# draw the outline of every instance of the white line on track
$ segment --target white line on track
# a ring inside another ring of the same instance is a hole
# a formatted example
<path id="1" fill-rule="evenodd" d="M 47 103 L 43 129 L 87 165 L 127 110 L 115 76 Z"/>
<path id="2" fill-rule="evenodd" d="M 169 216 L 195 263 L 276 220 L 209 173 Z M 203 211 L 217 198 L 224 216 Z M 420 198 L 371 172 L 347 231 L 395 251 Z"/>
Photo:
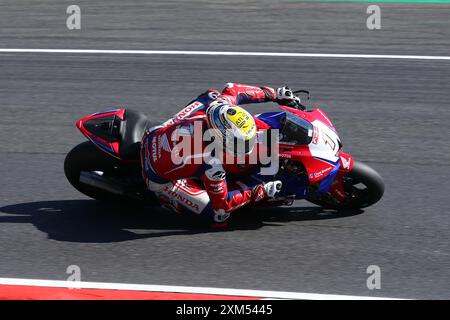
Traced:
<path id="1" fill-rule="evenodd" d="M 45 287 L 74 288 L 93 289 L 122 290 L 156 292 L 183 293 L 190 294 L 203 294 L 216 295 L 258 297 L 272 299 L 289 299 L 312 300 L 392 300 L 392 298 L 379 297 L 359 296 L 309 293 L 273 291 L 220 288 L 200 287 L 174 286 L 160 285 L 127 284 L 119 283 L 89 282 L 79 281 L 81 282 L 48 280 L 25 279 L 11 278 L 0 278 L 0 285 L 34 286 Z"/>
<path id="2" fill-rule="evenodd" d="M 322 53 L 288 53 L 266 52 L 243 52 L 221 51 L 194 51 L 172 50 L 119 50 L 85 49 L 31 49 L 9 48 L 0 48 L 0 53 L 52 53 L 75 54 L 124 54 L 147 55 L 200 55 L 223 56 L 249 56 L 272 57 L 299 57 L 322 58 L 341 58 L 364 59 L 401 59 L 424 60 L 450 60 L 450 56 L 433 56 L 411 55 L 392 55 L 370 54 L 344 54 Z"/>

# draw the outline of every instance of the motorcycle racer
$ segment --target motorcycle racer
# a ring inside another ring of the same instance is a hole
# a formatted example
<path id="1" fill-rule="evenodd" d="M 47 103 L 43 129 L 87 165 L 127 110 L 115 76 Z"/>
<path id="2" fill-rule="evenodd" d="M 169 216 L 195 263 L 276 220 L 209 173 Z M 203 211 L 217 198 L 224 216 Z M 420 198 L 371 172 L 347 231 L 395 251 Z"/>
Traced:
<path id="1" fill-rule="evenodd" d="M 281 188 L 281 181 L 271 181 L 265 182 L 255 176 L 250 175 L 236 183 L 227 182 L 227 172 L 239 173 L 240 166 L 235 163 L 231 165 L 224 163 L 224 158 L 215 151 L 207 152 L 209 143 L 204 141 L 203 136 L 207 130 L 211 130 L 215 138 L 221 138 L 219 151 L 236 158 L 249 156 L 253 152 L 257 133 L 264 128 L 252 115 L 238 105 L 244 104 L 269 102 L 270 101 L 289 106 L 300 106 L 300 101 L 287 86 L 276 89 L 268 87 L 258 87 L 241 84 L 228 83 L 221 92 L 212 89 L 200 95 L 179 112 L 161 125 L 149 129 L 144 135 L 141 146 L 141 160 L 143 171 L 143 176 L 148 188 L 156 194 L 162 206 L 178 212 L 187 211 L 192 212 L 205 219 L 213 227 L 227 227 L 231 212 L 246 205 L 255 203 L 267 197 L 274 197 Z M 194 152 L 179 153 L 180 139 Z M 237 148 L 238 144 L 244 147 Z"/>

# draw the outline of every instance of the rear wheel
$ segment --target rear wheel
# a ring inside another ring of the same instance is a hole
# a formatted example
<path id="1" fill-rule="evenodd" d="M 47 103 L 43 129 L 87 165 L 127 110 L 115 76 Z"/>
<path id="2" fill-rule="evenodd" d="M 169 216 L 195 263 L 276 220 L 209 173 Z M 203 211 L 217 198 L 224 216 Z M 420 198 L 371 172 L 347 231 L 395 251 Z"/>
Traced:
<path id="1" fill-rule="evenodd" d="M 338 209 L 355 209 L 368 207 L 374 204 L 380 200 L 384 193 L 385 186 L 382 177 L 373 169 L 367 165 L 359 161 L 355 161 L 352 170 L 342 178 L 342 180 L 347 198 L 345 201 L 340 202 L 335 199 L 329 194 L 308 197 L 307 200 L 313 203 L 327 208 Z"/>
<path id="2" fill-rule="evenodd" d="M 102 151 L 91 142 L 83 142 L 72 149 L 65 158 L 64 167 L 65 174 L 72 186 L 82 193 L 92 198 L 102 201 L 111 201 L 115 202 L 120 201 L 129 200 L 129 198 L 80 182 L 80 176 L 82 172 L 101 175 L 102 176 L 115 176 L 120 168 L 120 161 Z"/>

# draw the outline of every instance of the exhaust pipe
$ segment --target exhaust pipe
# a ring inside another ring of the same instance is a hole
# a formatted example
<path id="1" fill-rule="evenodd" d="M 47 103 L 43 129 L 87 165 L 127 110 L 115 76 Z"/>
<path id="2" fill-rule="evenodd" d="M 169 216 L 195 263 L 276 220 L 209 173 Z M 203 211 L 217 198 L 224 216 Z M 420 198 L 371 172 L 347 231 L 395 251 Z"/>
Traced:
<path id="1" fill-rule="evenodd" d="M 81 171 L 80 174 L 79 182 L 108 192 L 122 196 L 126 194 L 124 188 L 119 185 L 112 179 L 106 178 L 101 175 L 100 172 L 95 172 Z"/>

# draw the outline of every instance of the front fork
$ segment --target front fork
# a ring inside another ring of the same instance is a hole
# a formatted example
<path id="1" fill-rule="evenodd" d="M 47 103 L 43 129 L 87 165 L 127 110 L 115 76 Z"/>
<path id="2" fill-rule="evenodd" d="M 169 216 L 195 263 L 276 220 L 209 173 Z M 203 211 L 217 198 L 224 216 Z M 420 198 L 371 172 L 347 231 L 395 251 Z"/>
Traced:
<path id="1" fill-rule="evenodd" d="M 348 154 L 341 151 L 339 152 L 340 160 L 340 168 L 336 177 L 333 182 L 331 187 L 329 191 L 329 195 L 333 198 L 339 202 L 344 202 L 347 198 L 343 181 L 344 177 L 352 170 L 354 162 L 353 158 Z"/>

